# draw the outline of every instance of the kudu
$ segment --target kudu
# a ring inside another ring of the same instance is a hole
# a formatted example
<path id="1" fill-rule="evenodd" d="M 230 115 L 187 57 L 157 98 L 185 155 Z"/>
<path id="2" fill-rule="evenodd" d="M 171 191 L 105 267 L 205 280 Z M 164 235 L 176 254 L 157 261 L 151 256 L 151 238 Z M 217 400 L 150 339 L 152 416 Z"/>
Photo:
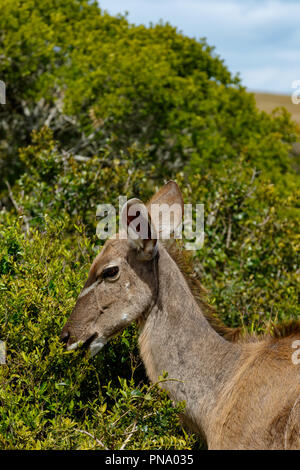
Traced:
<path id="1" fill-rule="evenodd" d="M 139 235 L 140 226 L 133 224 L 135 218 L 129 215 L 133 206 L 144 207 L 137 199 L 128 201 L 121 214 L 127 228 L 128 240 L 122 237 L 122 229 L 114 239 L 107 240 L 101 252 L 93 261 L 87 280 L 70 317 L 62 331 L 61 338 L 66 344 L 67 349 L 74 349 L 82 344 L 89 347 L 92 355 L 96 354 L 110 338 L 133 322 L 138 320 L 140 328 L 139 344 L 141 356 L 150 380 L 155 382 L 164 371 L 174 380 L 166 381 L 163 385 L 174 401 L 186 401 L 184 420 L 191 430 L 204 436 L 209 449 L 300 449 L 300 367 L 292 359 L 294 341 L 300 338 L 300 327 L 291 328 L 287 337 L 278 338 L 270 336 L 259 338 L 250 337 L 236 341 L 226 339 L 226 334 L 222 335 L 222 327 L 218 330 L 205 312 L 205 303 L 198 301 L 177 262 L 159 236 L 166 227 L 162 227 L 159 221 L 151 219 L 151 206 L 175 205 L 179 211 L 174 211 L 168 230 L 173 232 L 181 222 L 183 206 L 182 196 L 176 183 L 170 181 L 150 200 L 146 210 L 148 229 L 146 238 Z M 140 216 L 141 210 L 135 214 Z"/>

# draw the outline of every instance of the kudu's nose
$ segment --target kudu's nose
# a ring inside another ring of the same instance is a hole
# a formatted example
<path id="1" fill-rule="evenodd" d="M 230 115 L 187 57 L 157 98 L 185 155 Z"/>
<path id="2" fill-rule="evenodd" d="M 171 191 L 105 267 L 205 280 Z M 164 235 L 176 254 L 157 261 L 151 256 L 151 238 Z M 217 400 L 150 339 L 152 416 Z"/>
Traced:
<path id="1" fill-rule="evenodd" d="M 60 336 L 60 340 L 65 344 L 67 343 L 70 337 L 70 332 L 68 330 L 64 329 L 63 329 Z"/>

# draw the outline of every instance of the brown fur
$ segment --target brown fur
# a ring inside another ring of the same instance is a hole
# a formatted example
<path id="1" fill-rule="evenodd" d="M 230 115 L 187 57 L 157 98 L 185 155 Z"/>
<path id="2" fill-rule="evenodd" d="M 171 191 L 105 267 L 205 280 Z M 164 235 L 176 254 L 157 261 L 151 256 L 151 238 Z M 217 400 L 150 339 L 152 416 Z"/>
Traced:
<path id="1" fill-rule="evenodd" d="M 165 247 L 172 258 L 179 268 L 185 279 L 190 289 L 190 290 L 206 318 L 217 333 L 229 341 L 235 342 L 242 338 L 243 332 L 241 327 L 233 328 L 227 327 L 221 320 L 212 306 L 208 303 L 207 298 L 208 292 L 201 283 L 199 277 L 194 268 L 192 257 L 179 243 L 174 240 L 172 244 L 166 244 Z"/>
<path id="2" fill-rule="evenodd" d="M 223 388 L 218 404 L 214 412 L 213 424 L 210 431 L 213 435 L 211 439 L 211 448 L 218 448 L 229 449 L 233 447 L 237 449 L 285 449 L 300 448 L 300 437 L 299 378 L 294 373 L 296 368 L 291 362 L 291 343 L 289 338 L 278 340 L 270 337 L 257 343 L 244 345 L 243 358 L 234 379 Z M 243 439 L 237 439 L 237 434 L 243 431 Z M 263 419 L 259 418 L 260 412 L 264 415 Z M 250 403 L 252 412 L 248 412 Z M 240 427 L 243 421 L 243 428 Z"/>

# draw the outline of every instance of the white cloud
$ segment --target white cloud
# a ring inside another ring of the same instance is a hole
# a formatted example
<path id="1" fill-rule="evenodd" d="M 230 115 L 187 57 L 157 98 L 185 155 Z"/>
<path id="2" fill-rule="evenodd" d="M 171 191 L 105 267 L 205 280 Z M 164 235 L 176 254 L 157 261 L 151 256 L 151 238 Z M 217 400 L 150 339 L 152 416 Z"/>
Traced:
<path id="1" fill-rule="evenodd" d="M 300 2 L 289 0 L 231 0 L 227 1 L 215 0 L 189 0 L 185 1 L 179 0 L 105 0 L 99 1 L 101 8 L 106 9 L 113 14 L 129 11 L 128 20 L 137 24 L 143 23 L 147 25 L 151 22 L 156 23 L 161 19 L 169 22 L 188 36 L 199 38 L 205 36 L 209 44 L 216 46 L 216 51 L 223 59 L 233 73 L 240 71 L 244 84 L 251 89 L 259 89 L 289 93 L 291 80 L 300 79 L 300 64 L 299 60 L 300 40 L 299 20 L 300 16 Z"/>

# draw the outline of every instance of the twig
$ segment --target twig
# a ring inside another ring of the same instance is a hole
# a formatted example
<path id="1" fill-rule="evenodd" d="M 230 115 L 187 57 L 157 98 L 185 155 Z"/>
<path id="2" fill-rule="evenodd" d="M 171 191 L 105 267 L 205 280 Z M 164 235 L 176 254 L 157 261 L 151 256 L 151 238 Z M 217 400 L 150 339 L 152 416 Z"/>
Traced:
<path id="1" fill-rule="evenodd" d="M 130 181 L 132 174 L 130 170 L 128 172 L 129 174 L 124 187 L 124 193 L 125 195 L 127 191 L 129 186 Z"/>
<path id="2" fill-rule="evenodd" d="M 82 430 L 76 429 L 76 431 L 87 435 L 95 440 L 97 444 L 102 446 L 105 450 L 109 450 L 103 443 L 102 441 L 98 439 L 94 436 L 88 432 L 84 430 Z"/>
<path id="3" fill-rule="evenodd" d="M 130 410 L 127 410 L 127 411 L 123 413 L 120 417 L 111 424 L 111 427 L 115 426 L 116 423 L 122 418 L 129 413 Z"/>
<path id="4" fill-rule="evenodd" d="M 13 196 L 13 194 L 9 182 L 6 180 L 5 182 L 7 186 L 10 199 L 17 212 L 17 213 L 22 214 L 26 229 L 27 236 L 28 235 L 30 230 L 28 220 L 25 214 L 23 213 L 22 208 L 19 207 Z"/>
<path id="5" fill-rule="evenodd" d="M 49 127 L 49 126 L 57 111 L 56 105 L 55 107 L 53 107 L 48 116 L 44 124 L 45 126 Z"/>
<path id="6" fill-rule="evenodd" d="M 266 224 L 267 224 L 271 217 L 270 215 L 267 215 L 265 219 L 264 218 L 263 222 L 262 222 L 257 225 L 261 227 L 264 226 Z"/>
<path id="7" fill-rule="evenodd" d="M 228 250 L 230 243 L 231 238 L 232 222 L 232 218 L 230 213 L 229 218 L 229 222 L 227 234 L 226 243 L 226 247 Z"/>
<path id="8" fill-rule="evenodd" d="M 255 167 L 253 170 L 253 171 L 250 183 L 250 185 L 252 185 L 256 177 L 256 176 L 259 172 L 258 173 Z"/>
<path id="9" fill-rule="evenodd" d="M 123 443 L 119 450 L 124 450 L 125 447 L 131 438 L 134 433 L 135 431 L 136 433 L 137 427 L 136 422 L 135 420 L 133 424 L 132 422 L 133 429 L 132 430 L 127 437 Z"/>
<path id="10" fill-rule="evenodd" d="M 73 159 L 74 158 L 77 161 L 81 161 L 86 162 L 90 160 L 90 157 L 88 157 L 80 155 L 74 155 Z"/>

